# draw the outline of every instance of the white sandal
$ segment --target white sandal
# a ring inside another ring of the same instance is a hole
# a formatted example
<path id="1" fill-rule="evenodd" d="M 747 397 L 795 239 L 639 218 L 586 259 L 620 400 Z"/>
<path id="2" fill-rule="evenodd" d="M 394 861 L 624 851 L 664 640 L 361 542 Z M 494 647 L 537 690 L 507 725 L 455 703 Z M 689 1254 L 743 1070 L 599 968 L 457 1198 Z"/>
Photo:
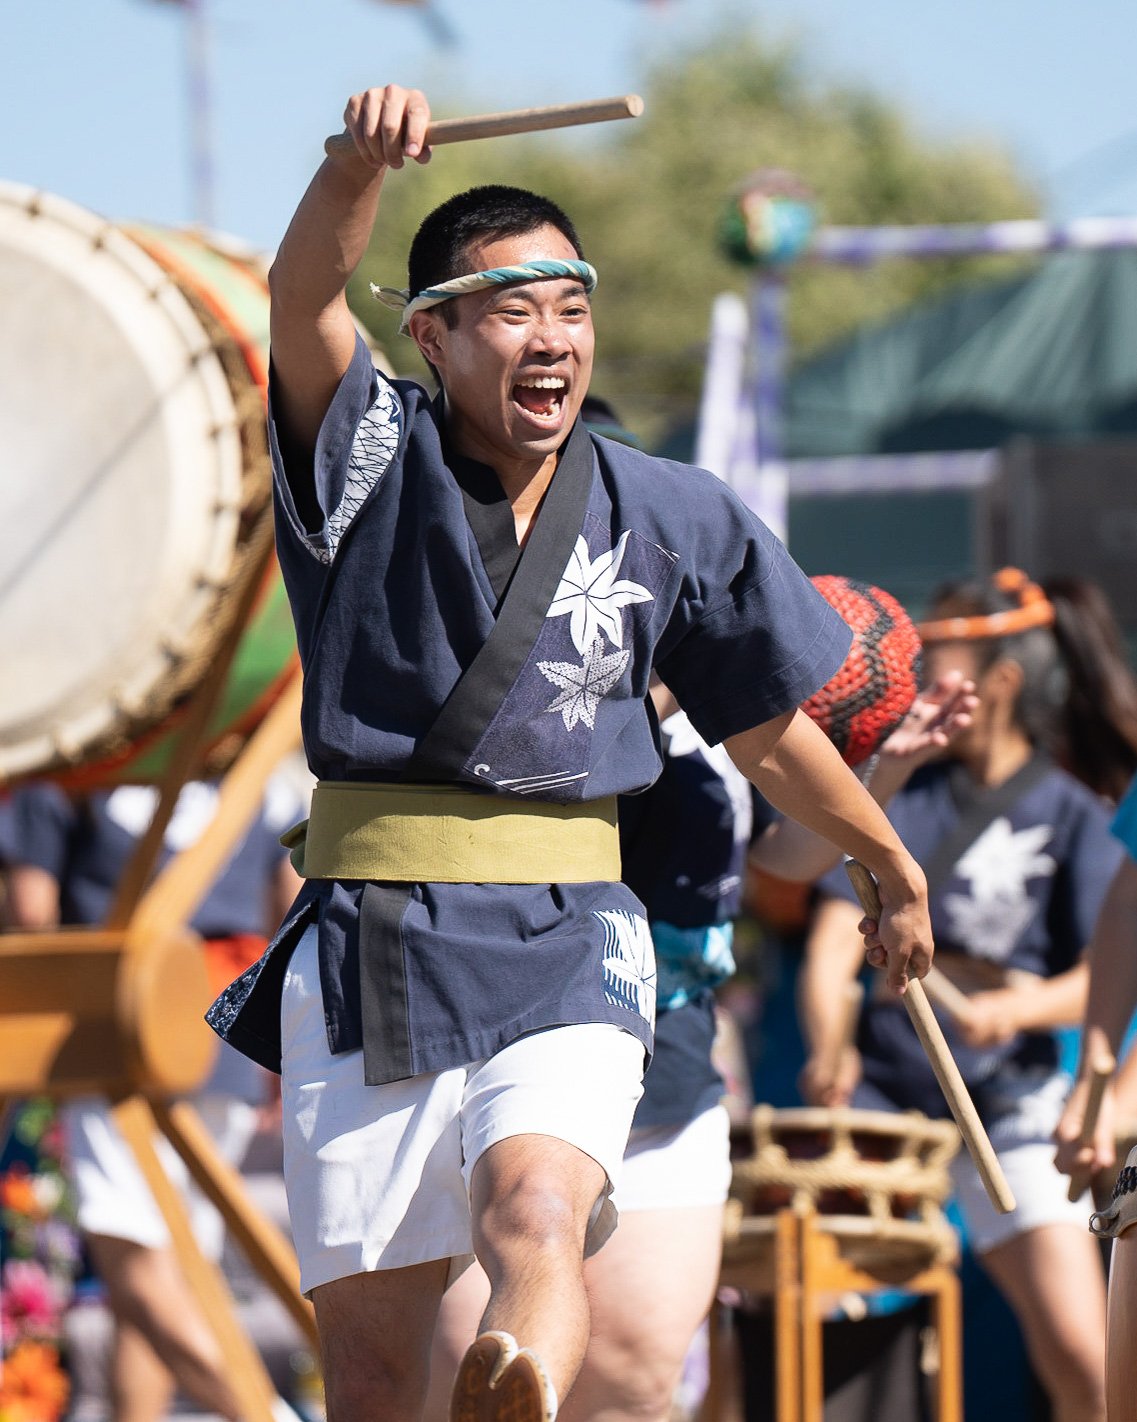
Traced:
<path id="1" fill-rule="evenodd" d="M 1137 1222 L 1137 1145 L 1130 1152 L 1115 1184 L 1110 1202 L 1106 1209 L 1091 1215 L 1089 1225 L 1091 1232 L 1099 1237 L 1117 1238 Z"/>

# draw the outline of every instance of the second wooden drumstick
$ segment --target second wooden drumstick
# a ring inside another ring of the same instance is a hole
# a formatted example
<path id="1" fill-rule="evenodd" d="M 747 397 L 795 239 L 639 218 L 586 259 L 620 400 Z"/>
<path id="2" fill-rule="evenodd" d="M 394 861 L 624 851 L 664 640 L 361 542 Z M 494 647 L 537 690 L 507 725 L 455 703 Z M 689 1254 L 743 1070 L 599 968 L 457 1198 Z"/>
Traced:
<path id="1" fill-rule="evenodd" d="M 433 121 L 427 131 L 425 144 L 430 147 L 451 143 L 638 117 L 643 113 L 644 103 L 640 96 L 632 94 L 571 104 L 554 105 L 459 118 Z M 354 151 L 355 143 L 347 131 L 329 137 L 325 142 L 325 151 L 330 156 L 338 152 Z"/>
<path id="2" fill-rule="evenodd" d="M 958 1023 L 965 1023 L 971 1014 L 969 999 L 945 974 L 933 965 L 923 980 L 924 989 L 931 1002 Z"/>
<path id="3" fill-rule="evenodd" d="M 914 977 L 909 979 L 903 1001 L 992 1205 L 1001 1213 L 1008 1213 L 1015 1209 L 1015 1198 L 926 996 L 921 981 Z M 847 860 L 846 869 L 863 910 L 868 917 L 879 920 L 881 905 L 877 883 L 867 867 L 855 860 Z"/>
<path id="4" fill-rule="evenodd" d="M 1111 1056 L 1098 1059 L 1090 1072 L 1087 1102 L 1078 1142 L 1079 1148 L 1092 1145 L 1105 1089 L 1113 1075 L 1116 1065 L 1115 1059 Z M 1071 1172 L 1068 1198 L 1071 1203 L 1077 1201 L 1091 1183 L 1091 1173 L 1084 1170 L 1076 1169 Z"/>

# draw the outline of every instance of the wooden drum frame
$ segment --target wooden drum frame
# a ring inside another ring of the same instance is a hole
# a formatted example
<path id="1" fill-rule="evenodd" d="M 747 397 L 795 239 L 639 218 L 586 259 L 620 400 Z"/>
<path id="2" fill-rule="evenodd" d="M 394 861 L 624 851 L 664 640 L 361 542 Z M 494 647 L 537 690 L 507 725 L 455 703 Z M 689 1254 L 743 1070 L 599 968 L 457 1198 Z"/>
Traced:
<path id="1" fill-rule="evenodd" d="M 951 1188 L 948 1165 L 961 1143 L 955 1124 L 909 1113 L 813 1108 L 779 1110 L 762 1104 L 752 1112 L 752 1153 L 735 1161 L 725 1217 L 721 1285 L 773 1300 L 778 1422 L 823 1422 L 822 1320 L 845 1293 L 872 1294 L 899 1287 L 930 1296 L 940 1352 L 936 1399 L 937 1422 L 962 1422 L 958 1241 L 941 1208 Z M 721 1307 L 716 1304 L 711 1337 L 711 1383 L 703 1422 L 717 1422 L 723 1415 L 726 1389 Z"/>

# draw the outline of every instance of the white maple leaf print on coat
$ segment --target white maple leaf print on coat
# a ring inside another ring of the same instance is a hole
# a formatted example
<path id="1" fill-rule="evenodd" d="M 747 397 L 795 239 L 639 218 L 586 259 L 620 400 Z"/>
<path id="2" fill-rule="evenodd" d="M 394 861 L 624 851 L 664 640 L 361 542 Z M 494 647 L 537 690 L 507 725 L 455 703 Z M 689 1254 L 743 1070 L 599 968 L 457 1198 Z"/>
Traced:
<path id="1" fill-rule="evenodd" d="M 570 616 L 570 637 L 582 657 L 591 649 L 598 633 L 602 631 L 614 647 L 623 647 L 622 607 L 651 600 L 653 596 L 648 589 L 637 583 L 617 577 L 631 531 L 625 531 L 614 548 L 598 555 L 594 561 L 590 559 L 588 545 L 583 535 L 578 536 L 575 547 L 549 608 L 547 617 Z"/>
<path id="2" fill-rule="evenodd" d="M 593 910 L 594 915 L 604 926 L 605 939 L 603 964 L 605 996 L 611 1003 L 637 1012 L 650 1022 L 655 1020 L 657 975 L 654 946 L 646 919 L 625 910 Z"/>
<path id="3" fill-rule="evenodd" d="M 590 729 L 594 729 L 596 711 L 600 701 L 619 680 L 631 654 L 627 651 L 605 654 L 601 638 L 597 636 L 580 665 L 564 662 L 540 661 L 537 665 L 543 676 L 562 691 L 545 710 L 560 713 L 567 731 L 571 731 L 580 720 Z"/>

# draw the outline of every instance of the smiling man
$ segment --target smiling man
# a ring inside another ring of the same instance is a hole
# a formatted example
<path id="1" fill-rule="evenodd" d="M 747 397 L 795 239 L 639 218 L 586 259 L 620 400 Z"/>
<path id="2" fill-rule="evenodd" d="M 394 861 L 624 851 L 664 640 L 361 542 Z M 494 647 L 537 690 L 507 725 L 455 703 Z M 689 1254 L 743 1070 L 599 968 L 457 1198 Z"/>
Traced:
<path id="1" fill-rule="evenodd" d="M 813 724 L 794 710 L 842 664 L 850 632 L 771 535 L 716 478 L 590 435 L 578 418 L 594 358 L 591 295 L 597 280 L 568 217 L 543 197 L 505 186 L 460 193 L 427 217 L 412 244 L 403 324 L 437 376 L 440 394 L 379 376 L 353 328 L 344 287 L 366 250 L 387 172 L 427 158 L 428 105 L 420 92 L 389 86 L 353 97 L 344 116 L 356 151 L 326 160 L 299 206 L 273 265 L 271 429 L 280 555 L 305 671 L 304 738 L 318 784 L 309 822 L 294 851 L 308 883 L 264 959 L 214 1005 L 210 1020 L 233 1044 L 282 1073 L 286 1181 L 304 1288 L 317 1309 L 331 1422 L 411 1422 L 422 1415 L 435 1322 L 444 1289 L 476 1253 L 491 1283 L 491 1301 L 453 1387 L 454 1422 L 549 1422 L 578 1372 L 590 1326 L 581 1266 L 616 1224 L 611 1198 L 652 1041 L 656 968 L 642 905 L 621 881 L 614 796 L 643 790 L 660 772 L 657 727 L 646 696 L 654 665 L 707 741 L 719 743 L 773 803 L 869 864 L 880 880 L 885 911 L 868 949 L 896 987 L 927 968 L 930 949 L 922 876 L 877 808 Z"/>

